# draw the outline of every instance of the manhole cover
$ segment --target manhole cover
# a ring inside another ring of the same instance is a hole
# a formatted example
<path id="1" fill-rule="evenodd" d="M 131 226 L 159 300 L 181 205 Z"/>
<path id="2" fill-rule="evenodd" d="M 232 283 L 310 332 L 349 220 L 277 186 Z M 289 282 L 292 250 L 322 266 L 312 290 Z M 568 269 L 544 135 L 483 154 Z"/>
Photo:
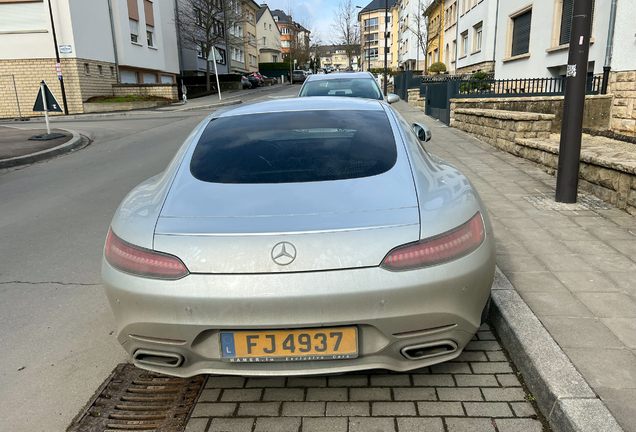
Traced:
<path id="1" fill-rule="evenodd" d="M 577 198 L 577 203 L 569 204 L 556 202 L 553 198 L 546 196 L 542 196 L 538 197 L 522 197 L 539 210 L 550 210 L 563 211 L 567 210 L 578 211 L 603 210 L 610 210 L 609 205 L 600 199 L 594 196 L 585 196 Z"/>
<path id="2" fill-rule="evenodd" d="M 205 377 L 177 378 L 141 370 L 130 364 L 125 364 L 117 367 L 98 393 L 89 407 L 68 430 L 68 432 L 130 432 L 134 431 L 159 432 L 176 432 L 183 431 L 188 416 L 203 386 Z"/>

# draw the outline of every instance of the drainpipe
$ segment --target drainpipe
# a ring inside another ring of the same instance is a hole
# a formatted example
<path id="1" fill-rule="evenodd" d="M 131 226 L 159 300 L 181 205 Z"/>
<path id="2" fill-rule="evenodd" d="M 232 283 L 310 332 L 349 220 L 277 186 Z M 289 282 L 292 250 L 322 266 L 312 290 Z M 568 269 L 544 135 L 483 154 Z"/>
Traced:
<path id="1" fill-rule="evenodd" d="M 603 95 L 607 93 L 607 89 L 609 77 L 609 73 L 611 69 L 611 63 L 613 44 L 613 39 L 614 33 L 616 12 L 616 8 L 617 0 L 612 0 L 611 7 L 609 26 L 608 31 L 608 37 L 606 49 L 605 61 L 603 69 L 603 73 L 601 93 Z"/>
<path id="2" fill-rule="evenodd" d="M 111 32 L 113 44 L 115 64 L 116 66 L 116 70 L 117 84 L 121 84 L 118 56 L 118 51 L 116 41 L 114 24 L 111 0 L 108 0 L 109 13 L 111 28 Z"/>
<path id="3" fill-rule="evenodd" d="M 181 77 L 183 77 L 183 67 L 182 50 L 181 27 L 179 13 L 179 0 L 175 1 L 175 23 L 177 39 L 178 49 L 178 56 L 180 72 Z"/>
<path id="4" fill-rule="evenodd" d="M 499 0 L 497 0 L 496 9 L 495 25 L 494 34 L 493 56 L 492 65 L 492 70 L 493 74 L 495 73 L 496 61 L 496 54 L 497 36 L 498 22 L 499 4 Z"/>
<path id="5" fill-rule="evenodd" d="M 455 64 L 454 75 L 457 75 L 458 65 L 458 57 L 459 37 L 459 19 L 460 15 L 459 13 L 460 7 L 459 2 L 460 4 L 460 0 L 456 0 L 457 11 L 456 28 L 455 52 Z"/>

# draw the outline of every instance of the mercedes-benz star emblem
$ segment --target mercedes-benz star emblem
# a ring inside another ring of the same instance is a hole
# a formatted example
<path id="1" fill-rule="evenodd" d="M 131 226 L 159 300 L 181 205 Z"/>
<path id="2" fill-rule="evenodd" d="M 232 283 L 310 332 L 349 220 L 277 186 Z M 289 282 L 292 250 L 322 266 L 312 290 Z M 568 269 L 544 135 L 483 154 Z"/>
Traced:
<path id="1" fill-rule="evenodd" d="M 295 260 L 296 256 L 296 249 L 291 243 L 287 242 L 280 242 L 273 247 L 271 255 L 274 262 L 282 266 L 291 264 Z"/>

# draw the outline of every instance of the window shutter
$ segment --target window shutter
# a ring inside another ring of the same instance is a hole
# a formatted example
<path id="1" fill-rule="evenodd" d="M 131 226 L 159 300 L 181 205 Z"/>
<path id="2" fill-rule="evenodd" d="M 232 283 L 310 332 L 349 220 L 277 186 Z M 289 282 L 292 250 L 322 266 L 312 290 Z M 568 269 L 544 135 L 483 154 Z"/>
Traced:
<path id="1" fill-rule="evenodd" d="M 127 3 L 129 18 L 134 20 L 139 21 L 139 16 L 137 0 L 127 0 Z"/>
<path id="2" fill-rule="evenodd" d="M 531 10 L 514 18 L 514 22 L 512 46 L 512 51 L 511 56 L 521 55 L 529 52 L 529 45 L 531 25 L 532 12 Z"/>
<path id="3" fill-rule="evenodd" d="M 563 0 L 562 14 L 561 21 L 561 27 L 559 43 L 561 45 L 568 44 L 570 40 L 571 34 L 571 27 L 572 21 L 574 0 Z"/>
<path id="4" fill-rule="evenodd" d="M 144 11 L 146 24 L 154 27 L 154 19 L 153 6 L 152 2 L 148 1 L 149 0 L 144 0 Z"/>

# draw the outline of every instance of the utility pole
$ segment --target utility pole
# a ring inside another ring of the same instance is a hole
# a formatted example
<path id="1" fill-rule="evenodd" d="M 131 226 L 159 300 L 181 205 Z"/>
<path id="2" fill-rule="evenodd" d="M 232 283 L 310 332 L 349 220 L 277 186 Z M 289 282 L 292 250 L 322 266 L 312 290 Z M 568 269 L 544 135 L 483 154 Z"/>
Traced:
<path id="1" fill-rule="evenodd" d="M 48 0 L 48 4 L 49 8 L 52 32 L 55 49 L 56 56 L 56 60 L 57 64 L 61 64 L 59 53 L 57 40 L 52 11 L 51 2 L 52 1 Z M 60 72 L 59 79 L 61 87 L 62 96 L 63 100 L 64 112 L 67 116 L 69 114 L 68 109 L 66 96 L 64 82 L 63 77 Z"/>
<path id="2" fill-rule="evenodd" d="M 385 40 L 384 55 L 384 95 L 387 96 L 388 94 L 387 87 L 388 89 L 387 71 L 387 67 L 388 55 L 387 57 L 388 43 L 387 33 L 388 25 L 388 0 L 385 0 L 385 15 L 384 42 Z"/>
<path id="3" fill-rule="evenodd" d="M 577 195 L 583 116 L 586 87 L 591 25 L 592 0 L 574 0 L 566 79 L 566 87 L 563 107 L 563 116 L 560 143 L 555 201 L 565 203 L 576 203 Z"/>

